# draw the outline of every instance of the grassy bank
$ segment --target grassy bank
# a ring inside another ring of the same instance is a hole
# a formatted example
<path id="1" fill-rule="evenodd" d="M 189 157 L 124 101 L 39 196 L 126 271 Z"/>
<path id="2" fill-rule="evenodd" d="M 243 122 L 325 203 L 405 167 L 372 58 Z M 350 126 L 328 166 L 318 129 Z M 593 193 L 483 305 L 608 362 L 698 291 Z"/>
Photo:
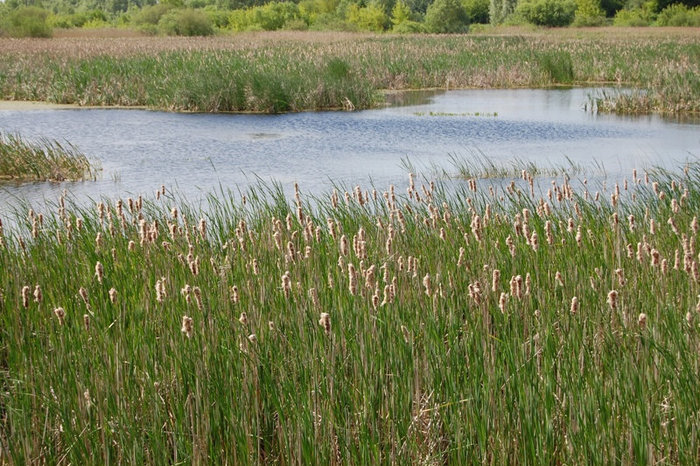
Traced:
<path id="1" fill-rule="evenodd" d="M 528 172 L 512 183 L 472 179 L 452 195 L 421 181 L 375 193 L 361 188 L 314 201 L 300 194 L 290 207 L 275 189 L 256 187 L 245 195 L 213 195 L 207 212 L 186 206 L 164 189 L 154 198 L 117 201 L 82 209 L 61 198 L 53 212 L 17 212 L 18 231 L 4 233 L 0 250 L 0 435 L 2 463 L 237 463 L 331 464 L 610 463 L 696 463 L 700 458 L 700 401 L 697 396 L 700 308 L 697 240 L 700 170 L 696 167 L 673 177 L 641 174 L 605 191 L 577 192 L 561 177 L 542 196 L 531 193 Z"/>
<path id="2" fill-rule="evenodd" d="M 0 98 L 16 100 L 36 100 L 87 105 L 138 105 L 161 109 L 213 112 L 236 111 L 274 112 L 335 108 L 368 108 L 382 101 L 378 89 L 543 87 L 555 85 L 616 84 L 644 89 L 644 106 L 629 99 L 616 101 L 616 105 L 601 104 L 601 108 L 623 113 L 657 112 L 675 114 L 700 113 L 700 33 L 691 29 L 656 29 L 650 32 L 593 29 L 569 31 L 514 31 L 502 35 L 416 36 L 365 35 L 317 33 L 255 33 L 205 39 L 169 38 L 59 38 L 46 41 L 20 40 L 0 40 Z"/>
<path id="3" fill-rule="evenodd" d="M 96 177 L 96 167 L 88 160 L 86 156 L 70 145 L 63 145 L 55 141 L 44 140 L 37 142 L 32 142 L 22 139 L 19 135 L 0 134 L 0 180 L 25 181 L 52 181 L 79 180 Z"/>

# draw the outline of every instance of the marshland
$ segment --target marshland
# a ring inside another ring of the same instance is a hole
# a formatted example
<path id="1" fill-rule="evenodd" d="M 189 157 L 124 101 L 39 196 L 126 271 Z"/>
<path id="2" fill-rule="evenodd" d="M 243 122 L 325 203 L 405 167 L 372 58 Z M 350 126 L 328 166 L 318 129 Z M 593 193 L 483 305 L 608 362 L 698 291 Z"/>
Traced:
<path id="1" fill-rule="evenodd" d="M 700 183 L 698 113 L 700 109 L 700 35 L 695 28 L 599 28 L 547 30 L 520 27 L 442 36 L 294 31 L 237 33 L 204 38 L 148 37 L 111 30 L 62 30 L 52 39 L 0 39 L 0 98 L 18 102 L 0 110 L 0 464 L 650 464 L 696 464 L 700 459 L 700 250 L 698 246 Z"/>

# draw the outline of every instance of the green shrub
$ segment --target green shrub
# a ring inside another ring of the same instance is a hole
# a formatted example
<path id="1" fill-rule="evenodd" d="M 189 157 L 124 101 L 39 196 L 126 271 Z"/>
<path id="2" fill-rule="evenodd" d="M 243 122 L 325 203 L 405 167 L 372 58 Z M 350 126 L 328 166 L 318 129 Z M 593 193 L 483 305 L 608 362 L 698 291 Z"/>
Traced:
<path id="1" fill-rule="evenodd" d="M 468 31 L 469 22 L 469 18 L 466 11 L 462 5 L 458 0 L 437 0 L 428 7 L 425 18 L 425 26 L 428 32 L 435 33 L 462 33 Z"/>
<path id="2" fill-rule="evenodd" d="M 682 4 L 675 4 L 667 7 L 659 13 L 656 24 L 659 26 L 687 26 L 696 27 L 700 26 L 700 6 L 691 9 Z"/>
<path id="3" fill-rule="evenodd" d="M 49 15 L 48 11 L 35 7 L 22 7 L 13 11 L 7 16 L 5 28 L 8 34 L 13 37 L 40 37 L 42 38 L 51 37 L 52 33 L 52 29 L 47 20 Z"/>
<path id="4" fill-rule="evenodd" d="M 467 14 L 470 23 L 473 24 L 477 23 L 484 24 L 489 23 L 489 8 L 490 0 L 462 0 L 462 4 Z"/>
<path id="5" fill-rule="evenodd" d="M 408 20 L 400 23 L 392 28 L 392 33 L 403 34 L 426 33 L 427 31 L 425 27 L 422 23 L 416 21 Z"/>
<path id="6" fill-rule="evenodd" d="M 516 10 L 517 0 L 490 0 L 489 5 L 489 19 L 492 24 L 501 24 Z"/>
<path id="7" fill-rule="evenodd" d="M 212 35 L 214 31 L 211 20 L 207 14 L 199 10 L 187 9 L 172 10 L 163 16 L 158 23 L 158 27 L 161 32 L 168 35 L 189 36 L 205 36 Z"/>
<path id="8" fill-rule="evenodd" d="M 246 9 L 232 11 L 229 17 L 229 27 L 236 31 L 265 30 L 269 31 L 281 29 L 290 21 L 302 19 L 298 5 L 291 2 L 272 2 L 265 5 Z"/>
<path id="9" fill-rule="evenodd" d="M 558 27 L 570 25 L 574 19 L 576 8 L 576 4 L 574 0 L 536 0 L 534 1 L 527 1 L 518 5 L 517 12 L 527 21 L 533 24 L 541 26 Z"/>
<path id="10" fill-rule="evenodd" d="M 141 26 L 150 25 L 157 26 L 163 16 L 174 8 L 172 5 L 165 3 L 160 3 L 145 7 L 133 15 L 132 21 L 134 25 Z"/>
<path id="11" fill-rule="evenodd" d="M 346 13 L 346 18 L 349 23 L 356 25 L 359 30 L 379 32 L 384 31 L 388 26 L 390 21 L 388 16 L 380 6 L 374 2 L 365 7 L 360 7 L 359 5 L 355 4 L 350 5 Z"/>
<path id="12" fill-rule="evenodd" d="M 603 24 L 605 20 L 605 14 L 600 5 L 600 0 L 577 0 L 576 2 L 577 6 L 573 23 L 573 25 L 578 27 L 595 26 L 599 26 Z"/>
<path id="13" fill-rule="evenodd" d="M 637 27 L 648 26 L 654 21 L 653 15 L 649 10 L 640 8 L 630 10 L 624 9 L 617 12 L 612 23 L 616 26 Z"/>

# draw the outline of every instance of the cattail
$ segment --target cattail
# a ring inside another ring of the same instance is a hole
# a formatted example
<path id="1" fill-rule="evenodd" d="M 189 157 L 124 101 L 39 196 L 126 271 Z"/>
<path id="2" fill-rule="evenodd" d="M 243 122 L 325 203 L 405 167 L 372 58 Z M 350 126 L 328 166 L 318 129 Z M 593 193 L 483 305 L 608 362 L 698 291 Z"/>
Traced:
<path id="1" fill-rule="evenodd" d="M 617 308 L 618 292 L 615 290 L 611 290 L 608 294 L 607 298 L 607 302 L 612 310 L 616 310 Z"/>
<path id="2" fill-rule="evenodd" d="M 459 254 L 457 262 L 457 267 L 462 267 L 464 264 L 465 249 L 462 247 L 460 247 L 459 252 Z"/>
<path id="3" fill-rule="evenodd" d="M 551 221 L 547 220 L 545 224 L 545 231 L 547 243 L 552 246 L 554 240 L 553 236 L 552 223 Z"/>
<path id="4" fill-rule="evenodd" d="M 351 295 L 356 295 L 357 291 L 357 282 L 356 271 L 354 266 L 351 262 L 348 266 L 349 289 Z"/>
<path id="5" fill-rule="evenodd" d="M 555 281 L 557 286 L 559 286 L 563 287 L 564 285 L 562 274 L 558 271 L 555 274 Z"/>
<path id="6" fill-rule="evenodd" d="M 80 287 L 79 292 L 79 294 L 83 301 L 87 306 L 88 303 L 88 295 L 87 291 L 84 287 Z"/>
<path id="7" fill-rule="evenodd" d="M 636 228 L 635 216 L 631 214 L 628 217 L 629 229 L 630 231 L 634 231 Z"/>
<path id="8" fill-rule="evenodd" d="M 30 287 L 28 286 L 24 286 L 21 291 L 22 297 L 23 306 L 24 308 L 28 308 L 29 307 Z"/>
<path id="9" fill-rule="evenodd" d="M 619 286 L 622 287 L 625 285 L 624 270 L 620 268 L 619 268 L 615 270 L 615 274 L 616 274 Z"/>
<path id="10" fill-rule="evenodd" d="M 533 231 L 531 236 L 530 237 L 530 244 L 533 250 L 536 251 L 538 250 L 538 236 L 536 232 L 537 231 Z"/>
<path id="11" fill-rule="evenodd" d="M 156 294 L 156 298 L 157 302 L 162 303 L 164 300 L 166 296 L 165 283 L 165 277 L 160 278 L 162 279 L 157 280 L 155 287 Z"/>
<path id="12" fill-rule="evenodd" d="M 512 257 L 515 257 L 516 252 L 515 247 L 513 240 L 510 235 L 506 238 L 505 242 L 507 246 Z"/>
<path id="13" fill-rule="evenodd" d="M 117 298 L 117 291 L 115 288 L 111 288 L 109 291 L 109 297 L 110 301 L 112 304 L 116 304 Z"/>
<path id="14" fill-rule="evenodd" d="M 240 299 L 238 287 L 234 285 L 235 286 L 231 287 L 231 291 L 232 295 L 231 298 L 234 304 L 238 303 Z"/>
<path id="15" fill-rule="evenodd" d="M 206 220 L 202 217 L 199 222 L 198 229 L 200 236 L 203 240 L 206 239 L 207 227 Z"/>
<path id="16" fill-rule="evenodd" d="M 668 270 L 668 263 L 667 259 L 662 259 L 661 262 L 661 273 L 664 275 L 666 275 Z"/>
<path id="17" fill-rule="evenodd" d="M 131 252 L 135 251 L 135 246 L 136 246 L 134 241 L 132 240 L 130 240 L 128 244 L 128 251 Z"/>
<path id="18" fill-rule="evenodd" d="M 499 302 L 499 308 L 503 314 L 504 312 L 505 314 L 505 310 L 507 299 L 507 294 L 504 292 L 503 291 L 500 295 Z"/>
<path id="19" fill-rule="evenodd" d="M 500 270 L 496 269 L 494 269 L 492 273 L 492 292 L 497 293 L 499 288 L 499 284 L 501 275 Z"/>
<path id="20" fill-rule="evenodd" d="M 101 262 L 97 262 L 95 266 L 95 274 L 99 283 L 102 284 L 104 275 L 104 271 L 103 266 Z"/>
<path id="21" fill-rule="evenodd" d="M 638 319 L 638 324 L 641 329 L 643 329 L 646 327 L 647 319 L 647 315 L 644 313 L 640 313 Z"/>
<path id="22" fill-rule="evenodd" d="M 290 276 L 289 271 L 287 271 L 283 274 L 282 279 L 282 287 L 285 297 L 285 298 L 289 298 L 291 290 L 291 280 Z"/>
<path id="23" fill-rule="evenodd" d="M 579 307 L 579 303 L 578 298 L 574 296 L 571 301 L 570 312 L 573 315 L 577 314 Z"/>
<path id="24" fill-rule="evenodd" d="M 330 316 L 329 314 L 324 312 L 320 314 L 319 324 L 324 330 L 326 334 L 330 334 L 331 328 Z"/>
<path id="25" fill-rule="evenodd" d="M 343 256 L 347 256 L 348 255 L 349 247 L 349 243 L 347 238 L 345 234 L 341 236 L 340 245 L 340 252 Z"/>
<path id="26" fill-rule="evenodd" d="M 656 249 L 652 249 L 651 254 L 651 267 L 655 267 L 660 265 L 660 252 Z"/>
<path id="27" fill-rule="evenodd" d="M 198 287 L 194 287 L 192 290 L 195 300 L 197 306 L 200 311 L 203 310 L 203 305 L 201 289 Z"/>
<path id="28" fill-rule="evenodd" d="M 60 325 L 64 325 L 66 312 L 65 312 L 64 308 L 60 307 L 54 309 L 54 313 L 58 319 Z"/>
<path id="29" fill-rule="evenodd" d="M 424 278 L 423 279 L 423 285 L 425 289 L 425 293 L 428 297 L 432 295 L 431 283 L 431 279 L 429 274 L 426 274 Z"/>
<path id="30" fill-rule="evenodd" d="M 39 285 L 36 285 L 34 291 L 34 301 L 37 303 L 41 303 L 43 299 L 43 296 L 41 288 Z"/>
<path id="31" fill-rule="evenodd" d="M 528 273 L 530 272 L 526 273 L 525 284 L 525 295 L 530 295 L 531 293 L 531 289 L 532 281 L 530 273 Z"/>
<path id="32" fill-rule="evenodd" d="M 251 344 L 253 344 L 257 343 L 258 340 L 256 334 L 254 333 L 247 336 L 248 340 Z"/>
<path id="33" fill-rule="evenodd" d="M 181 332 L 185 334 L 187 338 L 191 338 L 192 337 L 194 328 L 193 327 L 193 320 L 190 316 L 184 315 L 182 319 L 182 325 Z"/>
<path id="34" fill-rule="evenodd" d="M 83 322 L 85 330 L 88 331 L 90 330 L 90 315 L 88 314 L 84 314 L 83 317 Z"/>

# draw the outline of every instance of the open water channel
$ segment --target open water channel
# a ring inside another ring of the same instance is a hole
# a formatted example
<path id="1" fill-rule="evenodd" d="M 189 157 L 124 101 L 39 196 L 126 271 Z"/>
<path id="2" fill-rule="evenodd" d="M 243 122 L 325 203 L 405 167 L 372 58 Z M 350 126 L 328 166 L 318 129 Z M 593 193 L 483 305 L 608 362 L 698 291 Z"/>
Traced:
<path id="1" fill-rule="evenodd" d="M 222 187 L 242 190 L 259 179 L 280 182 L 288 192 L 296 181 L 304 192 L 319 193 L 330 190 L 333 184 L 368 187 L 370 183 L 384 190 L 390 183 L 406 184 L 406 160 L 420 170 L 439 167 L 452 171 L 452 158 L 468 160 L 483 155 L 496 164 L 507 166 L 514 161 L 533 162 L 542 167 L 576 165 L 585 170 L 579 175 L 595 178 L 617 177 L 631 169 L 658 166 L 677 168 L 700 155 L 700 123 L 669 121 L 656 116 L 628 118 L 611 115 L 597 115 L 584 109 L 590 97 L 600 90 L 582 88 L 545 90 L 472 90 L 392 95 L 390 107 L 358 112 L 319 112 L 275 115 L 183 114 L 140 110 L 76 109 L 0 110 L 0 132 L 17 132 L 26 138 L 43 137 L 71 142 L 103 167 L 99 180 L 74 183 L 0 183 L 0 214 L 24 202 L 36 205 L 55 200 L 65 188 L 80 200 L 134 196 L 152 193 L 163 184 L 194 203 Z"/>

